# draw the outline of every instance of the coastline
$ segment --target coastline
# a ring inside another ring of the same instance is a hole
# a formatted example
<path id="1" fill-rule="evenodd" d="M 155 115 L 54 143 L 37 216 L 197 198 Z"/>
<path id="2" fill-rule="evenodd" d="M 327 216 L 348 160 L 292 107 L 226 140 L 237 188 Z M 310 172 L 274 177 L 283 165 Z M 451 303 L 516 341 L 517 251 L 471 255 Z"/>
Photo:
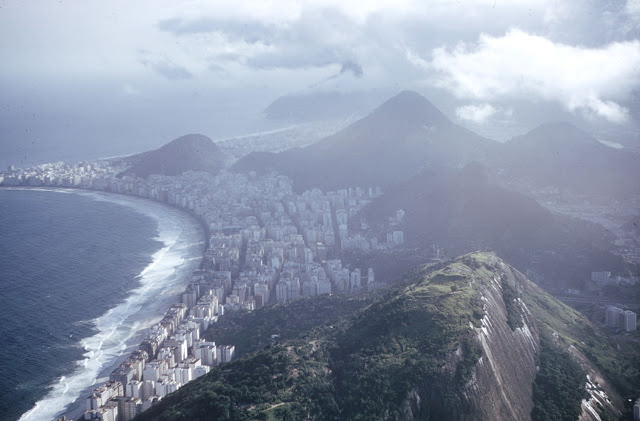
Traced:
<path id="1" fill-rule="evenodd" d="M 323 263 L 340 244 L 336 239 L 337 212 L 342 216 L 353 214 L 382 193 L 379 187 L 351 188 L 328 192 L 313 190 L 297 196 L 288 177 L 272 173 L 260 177 L 223 171 L 216 175 L 199 171 L 188 171 L 177 177 L 158 175 L 145 179 L 132 176 L 117 177 L 121 170 L 119 163 L 103 162 L 68 164 L 60 162 L 31 169 L 9 171 L 1 181 L 4 186 L 63 187 L 92 192 L 111 192 L 165 203 L 195 215 L 211 232 L 207 237 L 207 247 L 202 260 L 202 271 L 196 274 L 175 305 L 167 308 L 163 319 L 151 328 L 142 343 L 109 377 L 110 382 L 103 383 L 89 402 L 88 417 L 99 418 L 103 413 L 112 416 L 127 411 L 126 419 L 130 419 L 188 382 L 206 373 L 210 368 L 233 359 L 234 346 L 198 341 L 199 332 L 226 311 L 244 310 L 249 311 L 272 303 L 296 300 L 302 297 L 377 288 L 372 268 L 343 267 L 342 259 L 335 259 L 331 268 Z M 358 235 L 348 238 L 352 247 L 366 249 L 371 246 L 385 250 L 397 245 L 389 240 L 378 246 L 377 238 L 365 239 Z M 280 277 L 285 260 L 291 263 L 286 269 L 292 282 Z M 189 355 L 190 342 L 199 346 L 193 356 Z M 197 313 L 186 321 L 187 311 L 194 307 Z M 156 358 L 145 376 L 149 356 Z M 167 373 L 159 366 L 166 358 Z M 156 357 L 162 346 L 163 352 L 158 361 Z M 339 283 L 333 278 L 339 275 Z"/>
<path id="2" fill-rule="evenodd" d="M 151 261 L 136 277 L 140 284 L 130 290 L 126 299 L 103 314 L 89 321 L 94 326 L 96 333 L 79 341 L 78 345 L 84 349 L 84 359 L 76 362 L 76 369 L 71 373 L 55 380 L 51 383 L 49 392 L 37 402 L 35 406 L 21 416 L 20 421 L 51 419 L 64 415 L 75 419 L 82 416 L 85 395 L 96 385 L 105 381 L 111 371 L 117 367 L 139 344 L 147 329 L 162 318 L 164 313 L 177 299 L 188 283 L 191 273 L 200 267 L 206 243 L 208 229 L 201 219 L 183 209 L 153 200 L 127 195 L 75 188 L 19 187 L 2 187 L 2 189 L 28 191 L 33 190 L 82 195 L 97 201 L 105 201 L 126 207 L 153 220 L 158 225 L 156 239 L 163 244 L 151 257 Z"/>

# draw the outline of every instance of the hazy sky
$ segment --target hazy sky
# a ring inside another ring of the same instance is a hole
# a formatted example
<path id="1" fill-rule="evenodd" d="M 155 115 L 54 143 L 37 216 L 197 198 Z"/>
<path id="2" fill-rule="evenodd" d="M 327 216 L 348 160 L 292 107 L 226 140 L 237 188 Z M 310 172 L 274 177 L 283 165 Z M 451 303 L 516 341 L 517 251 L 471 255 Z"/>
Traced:
<path id="1" fill-rule="evenodd" d="M 518 111 L 518 104 L 532 104 L 566 112 L 581 120 L 625 125 L 636 118 L 629 104 L 640 86 L 640 0 L 617 1 L 537 0 L 414 1 L 390 0 L 349 2 L 342 0 L 300 1 L 136 1 L 0 0 L 0 144 L 6 153 L 31 153 L 25 145 L 54 150 L 63 140 L 72 145 L 96 145 L 96 153 L 125 152 L 165 142 L 184 133 L 198 131 L 215 138 L 242 130 L 242 116 L 255 114 L 279 95 L 301 91 L 333 76 L 331 86 L 342 90 L 382 88 L 392 91 L 409 88 L 424 92 L 436 90 L 456 104 L 450 114 L 460 122 L 483 124 L 494 120 L 509 121 Z M 246 132 L 254 127 L 247 121 Z"/>

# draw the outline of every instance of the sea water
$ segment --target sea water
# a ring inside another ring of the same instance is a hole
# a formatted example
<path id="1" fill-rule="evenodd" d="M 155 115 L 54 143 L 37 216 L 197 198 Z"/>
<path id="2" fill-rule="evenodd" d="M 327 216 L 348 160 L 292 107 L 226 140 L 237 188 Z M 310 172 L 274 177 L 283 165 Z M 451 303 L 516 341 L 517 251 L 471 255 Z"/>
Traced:
<path id="1" fill-rule="evenodd" d="M 112 369 L 136 347 L 148 327 L 158 321 L 188 283 L 190 273 L 199 266 L 203 244 L 203 233 L 195 220 L 179 210 L 144 200 L 121 196 L 79 191 L 8 190 L 2 189 L 0 193 L 0 331 L 3 351 L 0 360 L 0 420 L 50 420 L 63 413 L 78 414 L 84 405 L 82 399 L 95 383 L 106 379 Z"/>

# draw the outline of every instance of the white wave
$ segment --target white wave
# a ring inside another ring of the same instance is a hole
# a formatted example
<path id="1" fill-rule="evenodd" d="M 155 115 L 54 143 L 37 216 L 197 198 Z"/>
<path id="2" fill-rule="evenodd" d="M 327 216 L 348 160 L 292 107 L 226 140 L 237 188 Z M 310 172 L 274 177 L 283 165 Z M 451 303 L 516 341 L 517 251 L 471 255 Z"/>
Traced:
<path id="1" fill-rule="evenodd" d="M 20 421 L 38 421 L 54 419 L 67 411 L 71 405 L 85 394 L 117 365 L 141 339 L 145 330 L 160 320 L 171 303 L 176 301 L 178 294 L 183 291 L 190 278 L 189 274 L 198 266 L 200 260 L 196 256 L 201 257 L 203 243 L 200 229 L 195 221 L 186 217 L 181 211 L 156 203 L 141 199 L 91 192 L 77 192 L 76 193 L 90 196 L 96 200 L 104 200 L 130 207 L 154 219 L 158 224 L 158 240 L 163 243 L 163 247 L 152 255 L 152 261 L 139 275 L 139 284 L 124 301 L 91 322 L 97 332 L 93 336 L 82 339 L 79 344 L 85 351 L 83 360 L 77 361 L 75 370 L 52 384 L 47 395 L 30 410 L 21 416 Z"/>

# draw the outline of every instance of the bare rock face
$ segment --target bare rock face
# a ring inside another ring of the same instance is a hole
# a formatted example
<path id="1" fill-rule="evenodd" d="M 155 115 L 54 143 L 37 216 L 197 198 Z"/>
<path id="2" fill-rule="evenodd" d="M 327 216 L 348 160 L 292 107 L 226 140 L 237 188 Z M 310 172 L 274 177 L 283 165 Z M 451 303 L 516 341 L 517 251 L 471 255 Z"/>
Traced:
<path id="1" fill-rule="evenodd" d="M 428 420 L 443 417 L 448 419 L 483 420 L 529 420 L 533 405 L 532 386 L 536 373 L 536 356 L 540 346 L 539 331 L 534 317 L 519 295 L 525 287 L 524 282 L 528 282 L 524 276 L 504 263 L 493 254 L 469 255 L 461 260 L 462 264 L 451 265 L 451 276 L 458 275 L 471 280 L 471 287 L 481 298 L 483 314 L 478 324 L 470 324 L 472 346 L 477 346 L 480 354 L 471 370 L 471 377 L 463 386 L 454 386 L 456 373 L 469 351 L 462 340 L 454 352 L 450 354 L 442 371 L 442 381 L 435 385 L 427 385 L 411 390 L 401 407 L 399 420 Z M 439 408 L 443 395 L 455 396 L 456 405 L 445 408 Z M 477 259 L 485 260 L 480 268 Z M 491 267 L 492 271 L 488 272 L 486 267 Z"/>
<path id="2" fill-rule="evenodd" d="M 478 340 L 482 347 L 482 354 L 475 368 L 474 378 L 467 387 L 465 392 L 478 410 L 479 419 L 528 420 L 533 406 L 532 397 L 532 384 L 536 374 L 536 354 L 540 347 L 538 328 L 534 318 L 528 308 L 520 298 L 506 298 L 505 288 L 522 289 L 522 279 L 520 274 L 511 270 L 501 263 L 499 265 L 504 271 L 500 280 L 496 275 L 487 283 L 482 284 L 481 291 L 485 308 L 485 314 L 481 321 L 483 326 L 475 329 Z M 519 326 L 512 329 L 507 321 L 509 311 L 516 313 L 520 318 Z M 513 300 L 508 305 L 505 298 Z"/>
<path id="3" fill-rule="evenodd" d="M 566 402 L 566 404 L 581 405 L 580 420 L 600 420 L 604 410 L 613 415 L 620 415 L 621 400 L 600 369 L 577 347 L 572 344 L 583 329 L 591 330 L 590 326 L 583 316 L 552 298 L 519 272 L 492 253 L 473 253 L 456 260 L 443 269 L 450 276 L 457 276 L 470 281 L 469 289 L 480 297 L 482 304 L 482 316 L 477 323 L 470 323 L 471 338 L 461 337 L 455 350 L 449 353 L 438 377 L 418 384 L 408 392 L 398 411 L 397 420 L 434 420 L 439 419 L 492 420 L 531 420 L 534 407 L 534 385 L 539 368 L 539 356 L 542 350 L 542 330 L 551 338 L 559 351 L 571 357 L 583 370 L 581 383 L 578 387 L 584 389 L 583 402 Z M 469 377 L 463 385 L 458 384 L 460 368 L 464 366 L 474 360 Z M 571 337 L 573 328 L 576 336 Z"/>

